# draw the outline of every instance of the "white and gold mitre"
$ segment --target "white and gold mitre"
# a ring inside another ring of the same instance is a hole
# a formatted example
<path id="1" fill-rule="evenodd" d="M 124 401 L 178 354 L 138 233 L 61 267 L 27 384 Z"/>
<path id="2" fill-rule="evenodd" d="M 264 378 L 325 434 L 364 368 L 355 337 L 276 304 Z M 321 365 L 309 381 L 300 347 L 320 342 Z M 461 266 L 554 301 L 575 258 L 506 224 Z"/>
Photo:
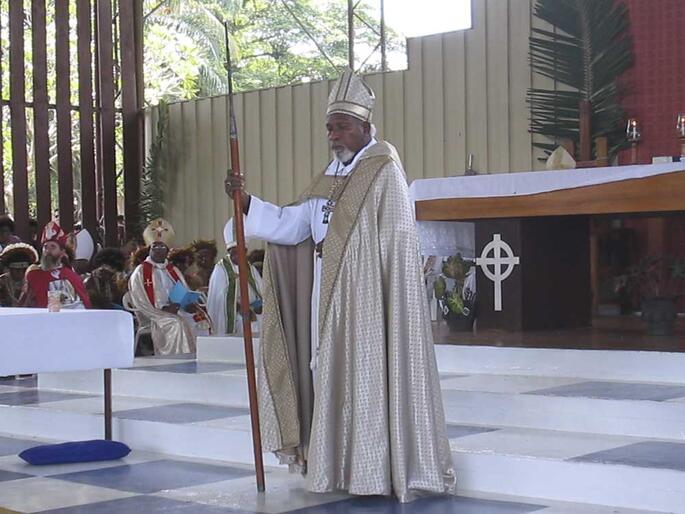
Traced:
<path id="1" fill-rule="evenodd" d="M 350 115 L 362 121 L 370 122 L 375 102 L 375 96 L 373 90 L 358 76 L 350 69 L 348 68 L 342 75 L 334 85 L 329 97 L 327 112 L 327 116 L 332 114 L 339 113 Z"/>
<path id="2" fill-rule="evenodd" d="M 143 239 L 148 246 L 155 242 L 161 242 L 170 247 L 175 235 L 174 229 L 170 223 L 162 218 L 159 218 L 152 221 L 146 228 L 143 233 Z"/>

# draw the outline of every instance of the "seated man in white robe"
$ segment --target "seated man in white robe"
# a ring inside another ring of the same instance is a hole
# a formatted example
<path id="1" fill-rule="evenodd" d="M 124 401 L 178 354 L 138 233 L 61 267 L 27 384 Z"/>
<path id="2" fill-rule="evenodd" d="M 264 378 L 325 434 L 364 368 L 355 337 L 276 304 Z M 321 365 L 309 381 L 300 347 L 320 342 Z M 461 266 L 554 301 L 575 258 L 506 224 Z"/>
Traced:
<path id="1" fill-rule="evenodd" d="M 224 237 L 228 254 L 216 264 L 210 278 L 208 295 L 207 310 L 212 323 L 212 331 L 213 335 L 243 334 L 243 322 L 241 312 L 237 250 L 237 244 L 234 239 L 233 232 L 233 221 L 231 218 L 224 228 Z M 250 309 L 252 320 L 252 333 L 259 333 L 262 312 L 261 277 L 257 270 L 250 264 L 248 280 Z"/>
<path id="2" fill-rule="evenodd" d="M 209 323 L 206 315 L 197 304 L 190 304 L 184 309 L 177 303 L 171 303 L 169 296 L 178 281 L 187 289 L 187 285 L 182 273 L 174 266 L 168 262 L 169 245 L 174 233 L 172 227 L 165 220 L 159 219 L 152 222 L 146 229 L 143 236 L 150 249 L 148 258 L 135 269 L 129 280 L 129 290 L 132 303 L 139 314 L 151 321 L 151 334 L 156 356 L 183 353 L 194 353 L 196 349 L 196 335 L 208 335 Z"/>

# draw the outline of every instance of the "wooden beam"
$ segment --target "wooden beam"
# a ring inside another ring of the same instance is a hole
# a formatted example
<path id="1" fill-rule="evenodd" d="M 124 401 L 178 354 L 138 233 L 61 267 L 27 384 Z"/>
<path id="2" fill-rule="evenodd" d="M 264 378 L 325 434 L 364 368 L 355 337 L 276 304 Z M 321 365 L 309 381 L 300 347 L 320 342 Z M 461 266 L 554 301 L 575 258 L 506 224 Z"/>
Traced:
<path id="1" fill-rule="evenodd" d="M 469 220 L 541 216 L 602 214 L 645 213 L 672 212 L 685 210 L 685 168 L 684 170 L 645 178 L 620 181 L 530 195 L 478 198 L 459 198 L 417 201 L 416 206 L 417 219 L 423 221 Z"/>
<path id="2" fill-rule="evenodd" d="M 138 117 L 138 135 L 139 139 L 138 144 L 138 157 L 141 168 L 140 170 L 142 175 L 145 162 L 145 148 L 145 93 L 144 70 L 144 0 L 134 0 L 134 13 L 135 31 L 136 53 L 136 81 L 137 95 Z"/>
<path id="3" fill-rule="evenodd" d="M 595 138 L 595 158 L 598 167 L 605 167 L 609 166 L 608 145 L 608 138 L 605 136 L 599 136 Z"/>
<path id="4" fill-rule="evenodd" d="M 67 233 L 73 229 L 74 219 L 72 144 L 70 100 L 71 93 L 70 84 L 71 72 L 70 67 L 69 0 L 55 0 L 55 23 L 56 91 L 57 155 L 59 211 L 60 215 L 60 225 Z"/>
<path id="5" fill-rule="evenodd" d="M 140 126 L 137 75 L 136 32 L 134 0 L 121 0 L 119 5 L 121 58 L 121 90 L 123 130 L 124 198 L 126 232 L 128 238 L 139 231 L 139 213 L 141 169 L 142 165 L 139 148 L 140 140 Z"/>
<path id="6" fill-rule="evenodd" d="M 111 369 L 104 369 L 104 388 L 103 392 L 104 402 L 104 436 L 105 440 L 112 441 L 112 376 Z"/>
<path id="7" fill-rule="evenodd" d="M 24 16 L 23 2 L 9 1 L 9 32 L 10 50 L 9 54 L 10 74 L 10 109 L 13 185 L 14 218 L 17 236 L 28 239 L 29 225 L 29 203 L 28 188 L 26 132 L 27 128 L 26 114 L 24 106 L 25 96 L 24 43 L 24 32 L 23 28 Z"/>
<path id="8" fill-rule="evenodd" d="M 46 0 L 32 0 L 31 4 L 32 20 L 33 77 L 34 165 L 36 197 L 36 212 L 39 229 L 49 222 L 52 217 L 51 195 L 49 133 L 48 97 L 46 16 Z"/>
<path id="9" fill-rule="evenodd" d="M 77 0 L 77 13 L 79 97 L 80 110 L 79 115 L 79 128 L 81 163 L 81 186 L 82 218 L 83 226 L 95 237 L 98 227 L 97 210 L 97 196 L 96 183 L 93 108 L 92 59 L 91 47 L 92 37 L 91 12 L 91 0 Z"/>
<path id="10" fill-rule="evenodd" d="M 143 16 L 144 4 L 143 0 L 134 0 L 134 16 L 135 30 L 136 52 L 136 81 L 138 104 L 139 108 L 143 109 L 145 105 L 144 96 L 144 91 L 145 87 L 144 80 L 144 21 Z M 141 116 L 145 113 L 141 112 Z"/>
<path id="11" fill-rule="evenodd" d="M 112 28 L 112 9 L 111 0 L 98 0 L 96 4 L 97 14 L 97 41 L 98 71 L 100 119 L 99 131 L 100 135 L 100 145 L 99 152 L 102 169 L 102 187 L 105 240 L 105 246 L 117 246 L 117 196 L 115 152 L 115 127 L 113 57 Z"/>
<path id="12" fill-rule="evenodd" d="M 95 109 L 96 113 L 95 120 L 95 143 L 96 171 L 95 175 L 96 189 L 96 213 L 99 226 L 103 221 L 103 213 L 104 209 L 102 189 L 103 187 L 101 150 L 102 146 L 101 137 L 101 112 L 100 107 L 101 103 L 100 92 L 100 80 L 99 47 L 99 32 L 97 14 L 97 2 L 94 2 L 92 8 L 92 17 L 94 29 L 94 63 Z"/>
<path id="13" fill-rule="evenodd" d="M 591 134 L 592 108 L 591 103 L 587 100 L 580 100 L 579 113 L 580 118 L 579 122 L 580 142 L 580 161 L 588 161 L 592 160 L 592 143 Z"/>

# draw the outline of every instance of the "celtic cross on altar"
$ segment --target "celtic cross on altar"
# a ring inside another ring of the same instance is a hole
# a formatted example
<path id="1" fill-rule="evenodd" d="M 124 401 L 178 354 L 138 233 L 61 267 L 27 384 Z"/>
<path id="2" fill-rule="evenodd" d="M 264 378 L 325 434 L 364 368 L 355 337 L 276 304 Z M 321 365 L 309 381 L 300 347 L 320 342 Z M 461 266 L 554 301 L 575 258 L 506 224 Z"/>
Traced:
<path id="1" fill-rule="evenodd" d="M 519 257 L 515 256 L 511 248 L 506 242 L 502 240 L 500 234 L 494 234 L 492 239 L 483 249 L 481 256 L 476 259 L 476 265 L 480 266 L 486 277 L 494 282 L 494 311 L 502 311 L 502 283 L 512 272 L 515 266 L 520 263 Z M 493 267 L 492 271 L 489 266 Z M 494 255 L 490 256 L 491 252 Z"/>

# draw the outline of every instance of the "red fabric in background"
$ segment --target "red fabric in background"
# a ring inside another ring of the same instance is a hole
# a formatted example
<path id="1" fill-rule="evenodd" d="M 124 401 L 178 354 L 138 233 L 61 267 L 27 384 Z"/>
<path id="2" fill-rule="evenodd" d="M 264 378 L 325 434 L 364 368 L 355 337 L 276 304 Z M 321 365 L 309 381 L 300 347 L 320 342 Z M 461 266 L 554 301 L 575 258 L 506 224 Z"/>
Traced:
<path id="1" fill-rule="evenodd" d="M 29 289 L 35 294 L 35 303 L 32 307 L 47 308 L 47 295 L 49 287 L 49 283 L 59 279 L 69 281 L 82 301 L 85 307 L 89 309 L 92 307 L 81 277 L 68 267 L 64 266 L 60 270 L 58 279 L 53 278 L 50 273 L 39 268 L 28 271 L 26 275 L 26 279 Z"/>
<path id="2" fill-rule="evenodd" d="M 634 47 L 634 66 L 627 71 L 622 80 L 626 93 L 622 102 L 627 116 L 637 118 L 641 128 L 642 138 L 638 148 L 638 159 L 640 163 L 651 163 L 652 156 L 671 156 L 679 154 L 680 148 L 675 127 L 677 114 L 685 111 L 685 0 L 625 0 L 629 10 L 630 24 Z M 623 152 L 620 164 L 629 164 L 630 152 Z"/>
<path id="3" fill-rule="evenodd" d="M 631 34 L 633 38 L 635 62 L 632 68 L 628 70 L 622 79 L 622 83 L 626 90 L 622 103 L 628 117 L 633 117 L 638 120 L 642 136 L 638 149 L 638 163 L 651 163 L 654 156 L 674 156 L 680 154 L 680 146 L 675 127 L 677 113 L 685 113 L 685 0 L 624 0 L 629 10 Z M 671 217 L 665 219 L 663 227 L 643 219 L 631 219 L 625 224 L 637 230 L 638 250 L 641 255 L 673 254 L 685 258 L 685 217 Z M 630 150 L 620 154 L 620 164 L 630 164 Z M 685 300 L 680 305 L 681 311 L 685 309 Z"/>

